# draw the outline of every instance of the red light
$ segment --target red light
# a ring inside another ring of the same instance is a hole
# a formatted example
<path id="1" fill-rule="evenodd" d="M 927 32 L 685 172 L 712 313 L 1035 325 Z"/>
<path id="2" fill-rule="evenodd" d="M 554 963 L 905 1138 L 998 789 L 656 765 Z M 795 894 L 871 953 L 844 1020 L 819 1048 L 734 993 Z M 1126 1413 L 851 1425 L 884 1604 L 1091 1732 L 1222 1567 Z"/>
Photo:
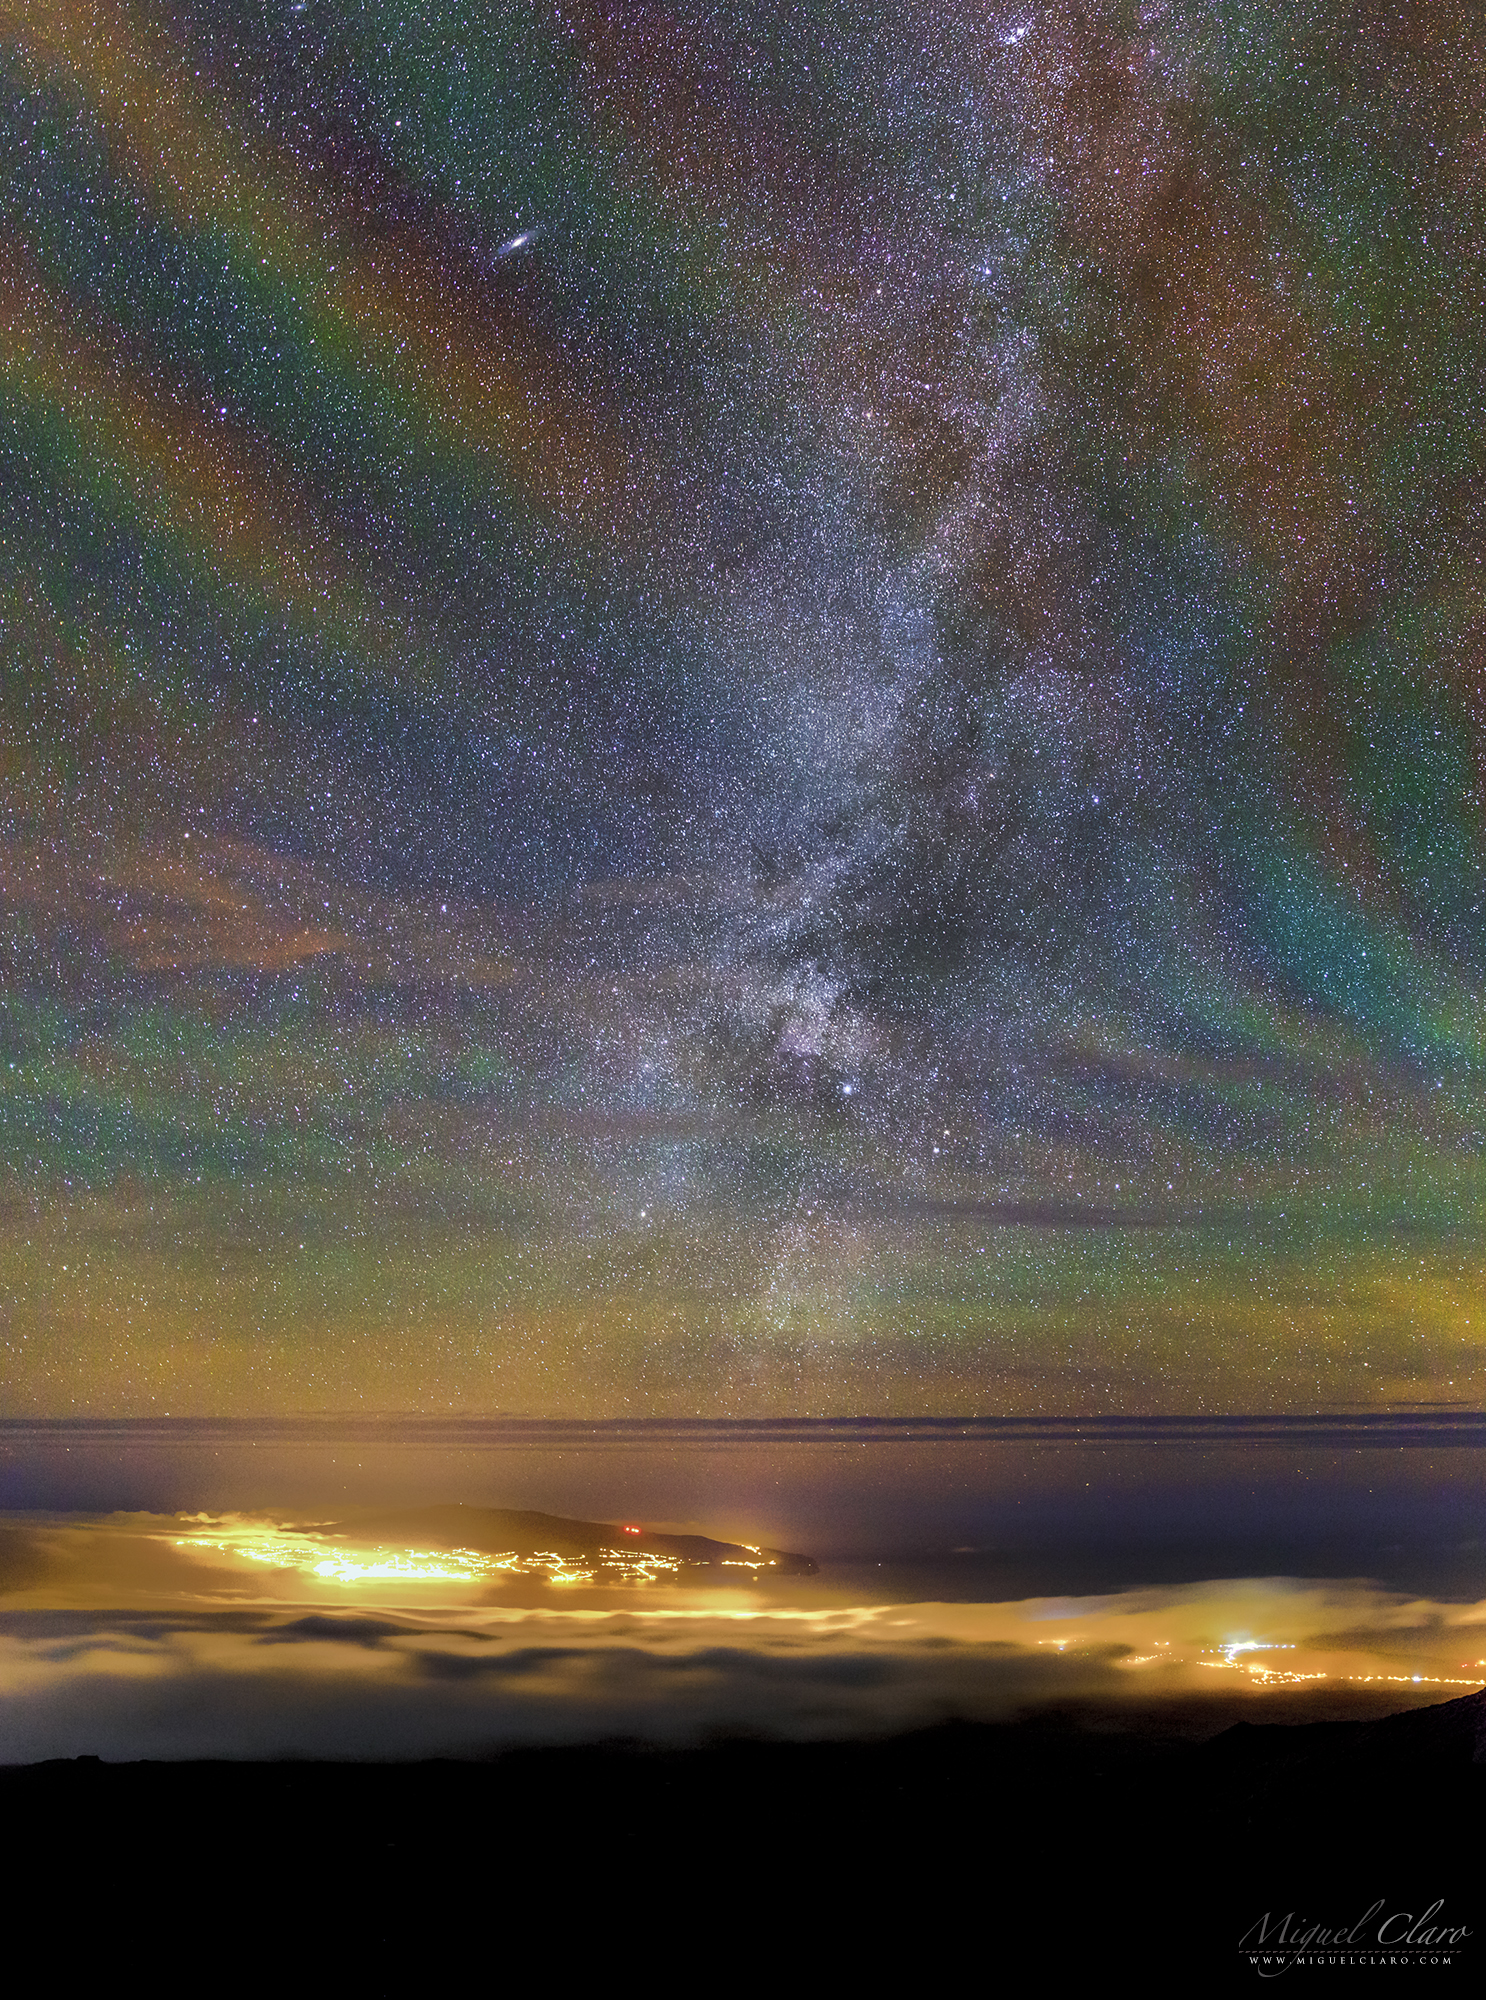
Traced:
<path id="1" fill-rule="evenodd" d="M 624 1525 L 623 1532 L 630 1535 L 638 1535 L 642 1533 L 642 1529 L 638 1526 Z"/>

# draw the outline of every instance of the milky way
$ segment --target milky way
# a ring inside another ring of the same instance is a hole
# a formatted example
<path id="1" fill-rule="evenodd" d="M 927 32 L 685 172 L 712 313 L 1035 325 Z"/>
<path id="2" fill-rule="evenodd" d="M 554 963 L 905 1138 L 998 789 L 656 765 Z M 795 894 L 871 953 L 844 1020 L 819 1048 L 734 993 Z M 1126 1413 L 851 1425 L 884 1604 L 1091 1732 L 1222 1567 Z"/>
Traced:
<path id="1" fill-rule="evenodd" d="M 547 1413 L 1332 1409 L 1481 1399 L 1483 1274 L 1483 361 L 1486 39 L 1471 7 L 1343 4 L 652 6 L 3 1 L 0 64 L 0 1395 L 13 1413 L 418 1409 Z"/>

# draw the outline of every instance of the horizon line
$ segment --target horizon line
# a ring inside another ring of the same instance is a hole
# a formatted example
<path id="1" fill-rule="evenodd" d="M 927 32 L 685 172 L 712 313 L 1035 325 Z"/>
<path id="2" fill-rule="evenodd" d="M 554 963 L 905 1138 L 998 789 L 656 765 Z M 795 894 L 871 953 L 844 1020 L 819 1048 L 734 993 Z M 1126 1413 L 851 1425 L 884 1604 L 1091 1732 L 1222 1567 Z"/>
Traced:
<path id="1" fill-rule="evenodd" d="M 1486 1446 L 1486 1410 L 1437 1403 L 1389 1410 L 1336 1410 L 1311 1413 L 1089 1413 L 1066 1415 L 891 1415 L 846 1412 L 838 1415 L 729 1417 L 671 1416 L 552 1417 L 505 1413 L 438 1415 L 419 1412 L 323 1412 L 268 1416 L 137 1415 L 124 1417 L 0 1416 L 0 1448 L 67 1439 L 77 1442 L 236 1442 L 257 1439 L 285 1444 L 362 1440 L 386 1445 L 494 1447 L 660 1443 L 730 1444 L 1048 1441 L 1053 1442 L 1304 1442 L 1365 1445 L 1451 1444 Z"/>

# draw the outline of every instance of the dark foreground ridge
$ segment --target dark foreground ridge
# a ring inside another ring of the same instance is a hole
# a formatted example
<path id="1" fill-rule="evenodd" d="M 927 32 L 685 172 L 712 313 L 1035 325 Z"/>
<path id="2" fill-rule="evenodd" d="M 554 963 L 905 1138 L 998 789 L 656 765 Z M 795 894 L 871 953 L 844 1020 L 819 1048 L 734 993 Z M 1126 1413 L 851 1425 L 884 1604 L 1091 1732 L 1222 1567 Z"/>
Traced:
<path id="1" fill-rule="evenodd" d="M 214 1959 L 262 1922 L 296 1959 L 293 1987 L 356 1975 L 356 1991 L 399 1992 L 410 1968 L 480 1980 L 516 1939 L 542 1952 L 549 1975 L 614 1954 L 665 1974 L 664 1990 L 712 1979 L 723 1947 L 737 1979 L 767 1973 L 772 1982 L 894 1968 L 932 1986 L 973 1958 L 983 1985 L 1031 1961 L 1050 1979 L 1131 1969 L 1149 1992 L 1260 1981 L 1243 1938 L 1356 1933 L 1347 1963 L 1292 1965 L 1292 1977 L 1361 1969 L 1360 1952 L 1384 1923 L 1398 1963 L 1460 1981 L 1479 1977 L 1486 1912 L 1480 1861 L 1486 1790 L 1486 1693 L 1375 1722 L 1239 1726 L 1195 1744 L 1157 1713 L 1138 1731 L 1062 1714 L 1002 1727 L 955 1723 L 877 1743 L 724 1742 L 685 1751 L 620 1745 L 510 1752 L 490 1760 L 397 1765 L 53 1763 L 0 1770 L 13 1925 L 52 1894 L 121 1895 L 136 1928 L 145 1912 L 160 1949 Z M 1470 1932 L 1438 1946 L 1441 1930 Z"/>

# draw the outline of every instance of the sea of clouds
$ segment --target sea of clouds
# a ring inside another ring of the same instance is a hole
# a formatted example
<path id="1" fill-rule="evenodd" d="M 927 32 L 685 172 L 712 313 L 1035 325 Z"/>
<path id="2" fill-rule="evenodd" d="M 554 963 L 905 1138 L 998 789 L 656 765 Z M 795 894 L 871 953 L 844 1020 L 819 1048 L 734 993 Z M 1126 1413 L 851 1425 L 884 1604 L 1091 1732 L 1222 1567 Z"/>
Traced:
<path id="1" fill-rule="evenodd" d="M 1112 1724 L 1165 1714 L 1191 1735 L 1213 1732 L 1241 1713 L 1256 1720 L 1382 1712 L 1453 1699 L 1486 1681 L 1486 1603 L 1437 1603 L 1359 1581 L 1231 1579 L 1075 1598 L 1039 1597 L 1011 1603 L 879 1602 L 830 1572 L 760 1588 L 592 1587 L 401 1577 L 341 1581 L 229 1549 L 191 1546 L 199 1524 L 167 1516 L 17 1522 L 0 1539 L 0 1764 L 89 1755 L 112 1759 L 483 1756 L 511 1746 L 630 1740 L 677 1746 L 734 1734 L 798 1740 L 878 1736 L 950 1720 L 1006 1721 L 1059 1711 Z"/>

